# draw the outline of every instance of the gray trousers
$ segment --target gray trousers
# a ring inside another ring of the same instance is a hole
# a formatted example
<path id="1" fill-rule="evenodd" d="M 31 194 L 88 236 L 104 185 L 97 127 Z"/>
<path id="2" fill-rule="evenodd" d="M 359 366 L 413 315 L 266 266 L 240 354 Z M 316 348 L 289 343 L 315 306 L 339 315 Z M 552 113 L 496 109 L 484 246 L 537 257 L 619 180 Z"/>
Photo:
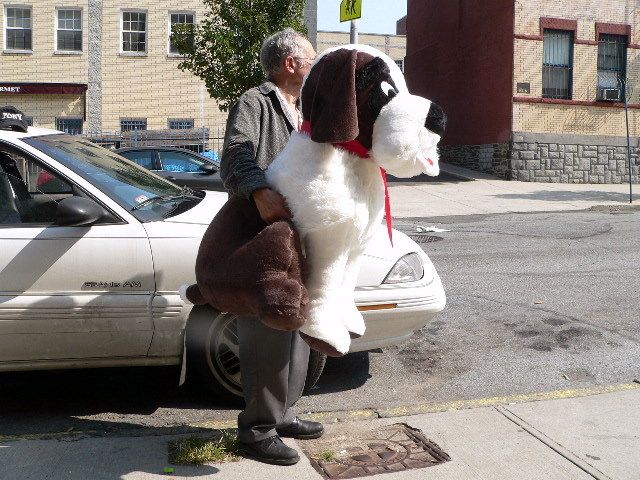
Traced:
<path id="1" fill-rule="evenodd" d="M 238 439 L 244 443 L 256 442 L 277 434 L 276 427 L 288 426 L 296 417 L 291 408 L 301 396 L 304 388 L 309 358 L 309 347 L 302 339 L 297 331 L 291 332 L 275 330 L 264 325 L 259 319 L 251 317 L 239 317 L 237 321 L 240 359 L 241 379 L 246 407 L 238 416 Z"/>

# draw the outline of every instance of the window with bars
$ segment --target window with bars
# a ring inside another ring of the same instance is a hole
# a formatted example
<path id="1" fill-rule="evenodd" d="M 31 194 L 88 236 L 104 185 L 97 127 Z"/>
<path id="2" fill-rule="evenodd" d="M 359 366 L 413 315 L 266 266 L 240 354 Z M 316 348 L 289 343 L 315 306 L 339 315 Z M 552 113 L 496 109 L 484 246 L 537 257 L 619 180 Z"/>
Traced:
<path id="1" fill-rule="evenodd" d="M 121 131 L 124 132 L 128 131 L 143 130 L 147 130 L 147 119 L 122 119 L 120 122 Z"/>
<path id="2" fill-rule="evenodd" d="M 147 21 L 147 16 L 146 12 L 132 11 L 122 11 L 122 52 L 131 52 L 146 53 L 147 45 L 147 32 L 146 27 Z"/>
<path id="3" fill-rule="evenodd" d="M 544 36 L 543 49 L 544 53 L 543 66 L 543 90 L 542 95 L 545 98 L 564 99 L 572 99 L 573 57 L 573 37 L 574 33 L 570 31 L 552 30 L 544 30 Z"/>
<path id="4" fill-rule="evenodd" d="M 78 9 L 57 9 L 57 43 L 56 47 L 58 51 L 71 51 L 82 52 L 82 10 Z"/>
<path id="5" fill-rule="evenodd" d="M 169 53 L 174 54 L 178 54 L 180 53 L 177 48 L 174 44 L 171 37 L 173 33 L 175 25 L 194 25 L 194 13 L 170 13 L 170 25 L 169 48 Z"/>
<path id="6" fill-rule="evenodd" d="M 168 125 L 169 129 L 181 130 L 184 129 L 194 129 L 194 119 L 168 119 Z"/>
<path id="7" fill-rule="evenodd" d="M 32 51 L 32 13 L 31 8 L 19 7 L 7 7 L 5 11 L 5 22 L 6 27 L 5 32 L 5 49 L 10 50 Z"/>
<path id="8" fill-rule="evenodd" d="M 71 135 L 77 135 L 82 133 L 83 129 L 83 122 L 82 118 L 68 118 L 56 118 L 56 129 L 62 131 Z"/>
<path id="9" fill-rule="evenodd" d="M 395 60 L 395 62 L 403 73 L 404 73 L 404 59 L 400 59 L 402 60 Z"/>
<path id="10" fill-rule="evenodd" d="M 624 82 L 626 75 L 627 39 L 626 35 L 601 34 L 598 45 L 598 87 L 597 98 L 598 100 L 622 102 L 625 98 L 625 93 Z"/>

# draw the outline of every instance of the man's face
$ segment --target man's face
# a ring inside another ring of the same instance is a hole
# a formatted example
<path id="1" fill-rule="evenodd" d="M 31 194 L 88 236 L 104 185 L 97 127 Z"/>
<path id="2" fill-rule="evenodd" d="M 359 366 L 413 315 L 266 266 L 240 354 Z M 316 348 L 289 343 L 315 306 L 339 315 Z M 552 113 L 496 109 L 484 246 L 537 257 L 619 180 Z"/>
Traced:
<path id="1" fill-rule="evenodd" d="M 304 78 L 309 72 L 316 57 L 316 53 L 313 47 L 307 39 L 301 39 L 300 44 L 303 53 L 299 56 L 294 57 L 294 71 L 292 72 L 297 82 L 302 86 Z"/>

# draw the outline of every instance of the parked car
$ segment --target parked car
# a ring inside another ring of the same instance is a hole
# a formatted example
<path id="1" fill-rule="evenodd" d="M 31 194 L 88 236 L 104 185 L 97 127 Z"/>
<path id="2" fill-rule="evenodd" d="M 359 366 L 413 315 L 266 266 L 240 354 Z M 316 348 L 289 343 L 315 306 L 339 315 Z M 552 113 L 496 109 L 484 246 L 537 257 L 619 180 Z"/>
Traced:
<path id="1" fill-rule="evenodd" d="M 116 149 L 115 152 L 135 162 L 139 165 L 169 180 L 178 185 L 192 188 L 216 191 L 225 191 L 219 174 L 220 164 L 211 154 L 204 155 L 182 148 L 155 146 L 146 146 L 144 147 L 131 147 Z"/>
<path id="2" fill-rule="evenodd" d="M 30 127 L 26 133 L 0 130 L 0 346 L 0 371 L 95 367 L 181 364 L 183 358 L 185 329 L 188 361 L 203 375 L 204 383 L 223 395 L 242 396 L 235 317 L 208 307 L 192 307 L 183 303 L 177 291 L 182 284 L 194 282 L 194 265 L 199 243 L 211 219 L 226 201 L 227 194 L 183 189 L 107 149 L 61 132 Z M 407 236 L 395 230 L 393 248 L 383 228 L 367 251 L 358 280 L 355 300 L 366 318 L 367 334 L 351 343 L 353 352 L 399 344 L 429 322 L 446 304 L 440 279 L 427 255 Z M 324 364 L 325 356 L 312 352 L 306 388 L 316 383 Z M 46 184 L 47 192 L 38 187 Z"/>

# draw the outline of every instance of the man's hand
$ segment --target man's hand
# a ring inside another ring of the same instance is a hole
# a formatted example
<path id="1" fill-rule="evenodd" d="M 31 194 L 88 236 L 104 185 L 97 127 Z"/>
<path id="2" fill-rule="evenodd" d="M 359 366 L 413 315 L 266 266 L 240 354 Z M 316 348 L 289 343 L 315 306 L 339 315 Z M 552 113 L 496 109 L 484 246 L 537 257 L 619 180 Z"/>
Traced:
<path id="1" fill-rule="evenodd" d="M 252 195 L 261 217 L 265 223 L 270 224 L 280 220 L 290 220 L 292 216 L 289 210 L 284 197 L 277 192 L 269 188 L 261 188 L 253 192 Z"/>

